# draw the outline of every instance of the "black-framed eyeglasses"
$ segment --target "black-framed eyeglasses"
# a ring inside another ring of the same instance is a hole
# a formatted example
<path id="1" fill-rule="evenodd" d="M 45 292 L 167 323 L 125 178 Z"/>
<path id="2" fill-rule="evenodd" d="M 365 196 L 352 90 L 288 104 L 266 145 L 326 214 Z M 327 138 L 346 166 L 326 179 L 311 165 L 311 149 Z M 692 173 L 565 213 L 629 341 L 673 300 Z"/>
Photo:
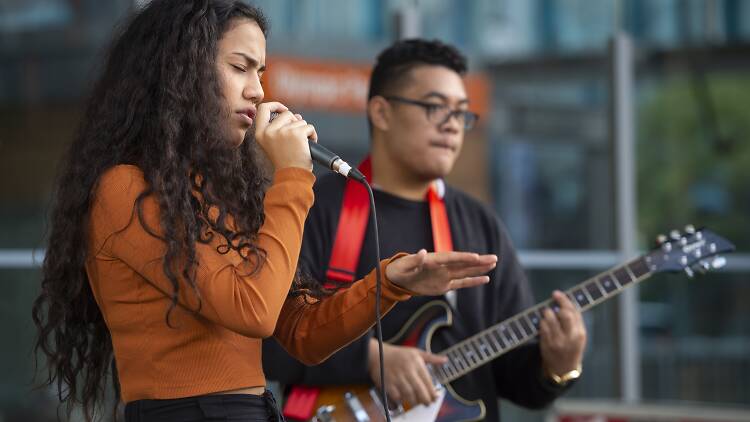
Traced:
<path id="1" fill-rule="evenodd" d="M 459 123 L 461 123 L 467 131 L 472 129 L 479 118 L 479 115 L 468 110 L 452 109 L 447 105 L 411 99 L 398 96 L 384 96 L 386 100 L 419 106 L 425 110 L 426 116 L 431 123 L 441 126 L 452 118 L 455 117 Z"/>

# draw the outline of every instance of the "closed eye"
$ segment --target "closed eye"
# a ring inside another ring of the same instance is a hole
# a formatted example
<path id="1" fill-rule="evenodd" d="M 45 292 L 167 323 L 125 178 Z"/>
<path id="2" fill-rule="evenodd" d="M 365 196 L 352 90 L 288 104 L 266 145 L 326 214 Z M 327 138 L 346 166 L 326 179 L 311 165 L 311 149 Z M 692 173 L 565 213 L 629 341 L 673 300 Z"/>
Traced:
<path id="1" fill-rule="evenodd" d="M 231 66 L 237 70 L 244 73 L 245 71 L 246 73 L 246 68 L 245 68 L 241 66 L 232 64 Z"/>

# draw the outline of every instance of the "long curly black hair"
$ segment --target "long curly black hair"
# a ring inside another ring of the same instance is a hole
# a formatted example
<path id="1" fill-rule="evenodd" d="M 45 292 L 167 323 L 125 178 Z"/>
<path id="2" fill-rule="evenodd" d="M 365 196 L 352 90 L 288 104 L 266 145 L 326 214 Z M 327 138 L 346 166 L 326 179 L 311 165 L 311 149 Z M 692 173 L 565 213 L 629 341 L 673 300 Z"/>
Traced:
<path id="1" fill-rule="evenodd" d="M 262 201 L 269 179 L 259 159 L 259 150 L 250 135 L 240 147 L 232 146 L 221 126 L 228 113 L 215 64 L 218 41 L 237 19 L 248 19 L 257 23 L 265 35 L 269 25 L 260 10 L 237 1 L 217 0 L 153 0 L 124 24 L 109 49 L 99 80 L 94 86 L 77 133 L 64 161 L 56 185 L 48 244 L 44 261 L 40 295 L 34 302 L 32 316 L 38 330 L 35 352 L 46 360 L 47 368 L 44 385 L 55 386 L 69 416 L 76 405 L 82 405 L 87 420 L 92 420 L 103 399 L 107 380 L 110 376 L 118 393 L 119 389 L 110 334 L 92 293 L 84 266 L 88 254 L 89 217 L 93 193 L 103 172 L 117 164 L 134 164 L 142 170 L 149 187 L 139 198 L 137 210 L 143 198 L 153 194 L 158 200 L 161 212 L 160 233 L 167 246 L 162 266 L 173 286 L 171 306 L 164 311 L 167 324 L 180 288 L 196 288 L 194 273 L 196 262 L 195 241 L 208 242 L 207 233 L 218 233 L 226 239 L 230 248 L 239 251 L 258 268 L 265 262 L 265 253 L 256 246 L 256 236 L 264 220 Z M 209 207 L 218 208 L 219 218 L 208 218 Z M 235 231 L 226 226 L 226 216 L 234 217 Z M 202 200 L 197 200 L 193 191 L 199 191 Z"/>

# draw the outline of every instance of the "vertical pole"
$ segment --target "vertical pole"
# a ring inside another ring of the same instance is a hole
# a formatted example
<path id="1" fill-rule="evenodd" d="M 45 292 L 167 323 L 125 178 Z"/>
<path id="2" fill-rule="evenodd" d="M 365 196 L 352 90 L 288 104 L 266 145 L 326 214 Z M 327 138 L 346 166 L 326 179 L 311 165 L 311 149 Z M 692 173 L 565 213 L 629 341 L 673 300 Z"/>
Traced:
<path id="1" fill-rule="evenodd" d="M 634 88 L 634 61 L 632 40 L 623 32 L 618 30 L 614 35 L 611 44 L 611 89 L 612 132 L 614 145 L 617 228 L 618 249 L 623 261 L 637 256 L 636 234 L 637 222 L 636 199 L 635 188 L 636 178 L 634 153 L 635 149 Z M 619 346 L 620 390 L 623 400 L 627 402 L 638 402 L 641 397 L 641 366 L 639 340 L 638 285 L 627 288 L 619 298 L 618 315 L 618 323 L 620 338 Z"/>
<path id="2" fill-rule="evenodd" d="M 418 0 L 411 0 L 403 4 L 398 11 L 397 22 L 397 37 L 400 39 L 416 38 L 421 36 L 421 13 L 420 15 Z"/>

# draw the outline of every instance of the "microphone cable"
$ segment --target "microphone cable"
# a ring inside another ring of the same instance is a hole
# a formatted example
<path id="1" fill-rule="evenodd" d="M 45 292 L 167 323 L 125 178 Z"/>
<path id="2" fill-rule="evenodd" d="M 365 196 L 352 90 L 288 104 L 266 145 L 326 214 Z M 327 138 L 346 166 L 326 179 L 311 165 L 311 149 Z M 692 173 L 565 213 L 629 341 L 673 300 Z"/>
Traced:
<path id="1" fill-rule="evenodd" d="M 373 223 L 375 244 L 376 266 L 376 282 L 375 315 L 376 319 L 375 324 L 376 337 L 378 342 L 380 381 L 381 379 L 380 393 L 384 414 L 387 422 L 391 422 L 391 420 L 386 391 L 383 351 L 383 344 L 381 320 L 382 317 L 381 312 L 382 278 L 380 261 L 381 262 L 379 234 L 376 210 L 373 191 L 369 183 L 364 179 L 354 179 L 364 185 L 368 192 Z"/>

